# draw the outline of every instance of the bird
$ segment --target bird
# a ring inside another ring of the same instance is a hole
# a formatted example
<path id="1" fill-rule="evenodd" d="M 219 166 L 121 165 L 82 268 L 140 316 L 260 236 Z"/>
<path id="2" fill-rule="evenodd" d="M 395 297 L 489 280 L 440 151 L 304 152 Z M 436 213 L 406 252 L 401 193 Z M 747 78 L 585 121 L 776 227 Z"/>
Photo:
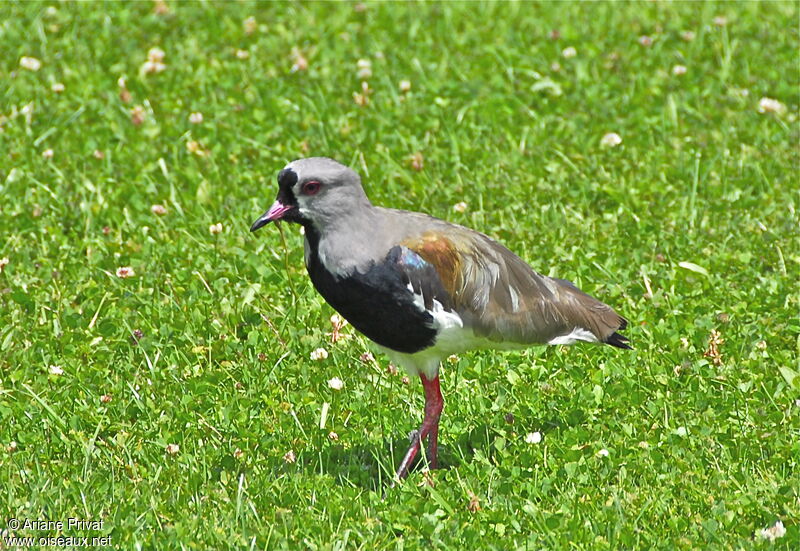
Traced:
<path id="1" fill-rule="evenodd" d="M 423 424 L 412 435 L 410 445 L 394 475 L 399 479 L 406 477 L 423 443 L 427 439 L 426 456 L 430 469 L 437 469 L 439 424 L 444 405 L 439 378 L 440 362 L 449 356 L 475 349 L 522 349 L 537 345 L 567 345 L 583 341 L 630 349 L 629 339 L 620 333 L 629 323 L 609 306 L 578 289 L 571 281 L 541 275 L 510 250 L 483 233 L 424 214 L 374 205 L 365 193 L 358 172 L 328 157 L 310 157 L 292 161 L 277 173 L 278 194 L 272 206 L 251 224 L 251 233 L 272 222 L 284 221 L 299 224 L 304 228 L 304 262 L 311 281 L 318 292 L 345 319 L 412 376 L 421 379 L 425 399 Z"/>

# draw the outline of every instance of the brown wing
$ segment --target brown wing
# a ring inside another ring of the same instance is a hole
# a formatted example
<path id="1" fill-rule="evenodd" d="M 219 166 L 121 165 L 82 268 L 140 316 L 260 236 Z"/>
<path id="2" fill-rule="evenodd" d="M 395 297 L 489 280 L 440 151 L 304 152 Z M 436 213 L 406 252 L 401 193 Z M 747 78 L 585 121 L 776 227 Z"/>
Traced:
<path id="1" fill-rule="evenodd" d="M 627 347 L 625 338 L 614 332 L 625 327 L 626 322 L 607 305 L 581 291 L 570 282 L 538 274 L 515 254 L 486 236 L 463 227 L 448 225 L 446 235 L 436 231 L 429 231 L 402 243 L 436 268 L 444 288 L 453 299 L 454 307 L 466 324 L 478 335 L 494 341 L 524 344 L 546 343 L 558 337 L 568 335 L 578 328 L 590 332 L 601 342 Z"/>

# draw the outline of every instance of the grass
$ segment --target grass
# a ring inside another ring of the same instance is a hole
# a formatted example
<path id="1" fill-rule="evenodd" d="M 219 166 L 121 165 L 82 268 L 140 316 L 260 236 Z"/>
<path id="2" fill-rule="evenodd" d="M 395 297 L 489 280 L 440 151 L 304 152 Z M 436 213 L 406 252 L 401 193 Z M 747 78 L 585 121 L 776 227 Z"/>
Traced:
<path id="1" fill-rule="evenodd" d="M 788 3 L 467 4 L 461 3 L 368 4 L 362 12 L 347 4 L 169 3 L 169 14 L 156 14 L 151 3 L 21 3 L 1 4 L 0 258 L 9 258 L 0 275 L 0 518 L 105 520 L 101 530 L 63 530 L 64 535 L 107 535 L 122 549 L 797 549 L 800 544 L 800 390 L 798 299 L 798 4 Z M 249 234 L 248 226 L 274 200 L 276 172 L 290 159 L 311 155 L 333 156 L 359 170 L 374 203 L 428 212 L 478 229 L 499 239 L 543 273 L 570 279 L 628 316 L 634 352 L 588 346 L 463 355 L 444 367 L 445 410 L 440 438 L 445 468 L 427 475 L 418 468 L 405 483 L 389 489 L 387 482 L 421 416 L 421 385 L 387 372 L 387 360 L 360 361 L 369 344 L 347 326 L 337 344 L 330 344 L 332 310 L 314 293 L 302 265 L 302 239 L 295 226 Z M 372 61 L 367 106 L 357 105 L 359 58 Z M 151 47 L 164 50 L 166 71 L 139 73 Z M 787 533 L 773 542 L 754 536 L 780 519 Z M 783 112 L 758 112 L 761 97 L 777 98 L 786 108 Z M 40 59 L 38 72 L 19 67 L 21 55 Z M 723 341 L 716 356 L 707 352 L 714 330 Z M 609 131 L 623 138 L 617 147 L 600 146 Z M 21 530 L 16 535 L 51 536 L 59 531 Z M 118 78 L 124 77 L 130 101 L 121 101 Z M 415 171 L 409 158 L 419 151 L 425 167 Z M 319 346 L 330 352 L 326 360 L 309 359 Z M 130 119 L 136 105 L 145 118 L 139 126 Z M 135 277 L 116 277 L 122 266 L 133 267 Z M 345 381 L 339 392 L 327 385 L 334 376 Z M 247 35 L 243 22 L 252 15 L 257 27 Z M 538 445 L 525 441 L 533 431 L 544 435 Z M 202 112 L 203 124 L 189 123 L 191 112 Z"/>

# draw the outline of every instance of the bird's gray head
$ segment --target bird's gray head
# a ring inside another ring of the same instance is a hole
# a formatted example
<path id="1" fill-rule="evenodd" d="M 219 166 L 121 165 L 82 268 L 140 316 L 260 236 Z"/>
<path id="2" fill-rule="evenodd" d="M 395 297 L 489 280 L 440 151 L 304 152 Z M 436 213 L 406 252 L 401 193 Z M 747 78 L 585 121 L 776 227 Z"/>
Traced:
<path id="1" fill-rule="evenodd" d="M 278 175 L 279 190 L 274 204 L 260 217 L 253 223 L 250 229 L 254 231 L 273 221 L 284 220 L 314 226 L 319 230 L 332 222 L 347 216 L 358 209 L 371 205 L 361 186 L 360 177 L 355 171 L 331 159 L 322 157 L 315 157 L 296 160 L 288 164 Z"/>

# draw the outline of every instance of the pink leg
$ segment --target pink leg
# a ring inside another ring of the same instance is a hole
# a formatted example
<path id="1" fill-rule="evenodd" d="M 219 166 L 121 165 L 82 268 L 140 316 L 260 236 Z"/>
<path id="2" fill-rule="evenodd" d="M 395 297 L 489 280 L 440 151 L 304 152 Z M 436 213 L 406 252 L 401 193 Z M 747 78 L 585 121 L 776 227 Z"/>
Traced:
<path id="1" fill-rule="evenodd" d="M 438 375 L 430 380 L 421 374 L 420 376 L 425 395 L 425 414 L 423 422 L 419 430 L 413 439 L 411 445 L 397 471 L 397 478 L 404 478 L 407 474 L 413 460 L 420 449 L 421 441 L 428 436 L 428 459 L 433 470 L 439 467 L 437 458 L 438 450 L 438 425 L 443 407 L 443 402 Z"/>

